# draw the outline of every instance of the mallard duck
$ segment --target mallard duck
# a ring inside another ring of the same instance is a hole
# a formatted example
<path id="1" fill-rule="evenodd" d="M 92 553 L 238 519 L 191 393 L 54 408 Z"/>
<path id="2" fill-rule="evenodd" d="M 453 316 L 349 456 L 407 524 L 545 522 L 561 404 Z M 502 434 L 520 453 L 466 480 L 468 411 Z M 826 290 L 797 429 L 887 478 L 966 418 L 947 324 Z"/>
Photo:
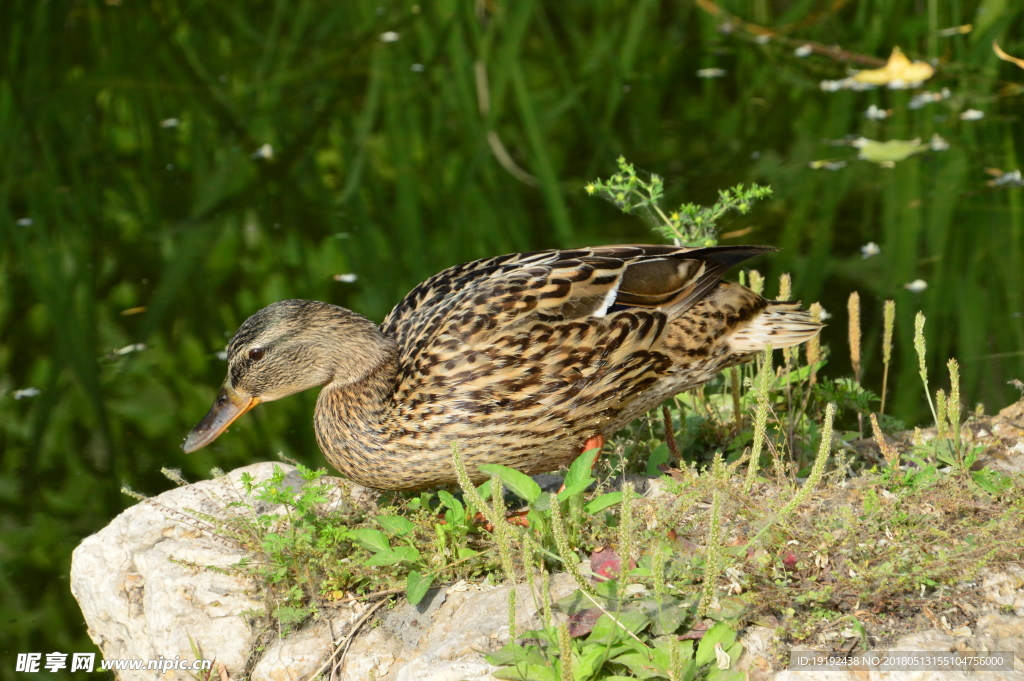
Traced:
<path id="1" fill-rule="evenodd" d="M 787 348 L 812 338 L 822 327 L 796 302 L 771 302 L 743 286 L 720 281 L 724 272 L 735 264 L 773 249 L 756 246 L 717 247 L 696 249 L 659 245 L 627 245 L 509 254 L 453 266 L 415 287 L 378 326 L 355 312 L 323 302 L 286 299 L 259 310 L 243 323 L 228 345 L 228 374 L 214 405 L 183 443 L 187 453 L 209 444 L 253 406 L 322 385 L 313 416 L 318 443 L 331 464 L 352 481 L 377 489 L 414 489 L 454 483 L 451 444 L 457 442 L 474 481 L 486 478 L 476 468 L 484 463 L 501 463 L 529 474 L 552 471 L 572 461 L 587 444 L 600 443 L 635 418 L 671 396 L 709 381 L 722 369 L 750 359 L 767 345 Z"/>

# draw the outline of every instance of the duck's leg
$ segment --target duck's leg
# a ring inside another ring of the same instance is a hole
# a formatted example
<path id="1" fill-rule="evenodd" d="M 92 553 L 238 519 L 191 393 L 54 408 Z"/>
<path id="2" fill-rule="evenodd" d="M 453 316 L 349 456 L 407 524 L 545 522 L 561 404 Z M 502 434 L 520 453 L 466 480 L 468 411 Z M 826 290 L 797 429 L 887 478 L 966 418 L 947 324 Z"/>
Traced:
<path id="1" fill-rule="evenodd" d="M 580 451 L 581 454 L 592 449 L 602 449 L 605 442 L 605 437 L 601 434 L 597 434 L 587 439 Z"/>
<path id="2" fill-rule="evenodd" d="M 525 516 L 530 511 L 528 509 L 507 513 L 506 520 L 509 524 L 529 527 L 529 523 Z M 605 442 L 605 437 L 601 434 L 597 434 L 587 439 L 580 451 L 581 454 L 592 449 L 602 449 Z M 475 521 L 482 524 L 486 531 L 493 532 L 493 525 L 485 520 L 481 513 L 477 513 Z M 556 494 L 566 489 L 564 483 Z"/>

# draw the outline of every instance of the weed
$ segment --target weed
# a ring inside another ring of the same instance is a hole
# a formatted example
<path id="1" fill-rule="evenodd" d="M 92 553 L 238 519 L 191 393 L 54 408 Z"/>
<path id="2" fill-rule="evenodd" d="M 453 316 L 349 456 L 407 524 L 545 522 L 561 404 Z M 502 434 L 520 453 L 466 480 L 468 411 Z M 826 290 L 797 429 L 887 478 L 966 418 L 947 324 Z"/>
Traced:
<path id="1" fill-rule="evenodd" d="M 657 232 L 678 245 L 699 247 L 716 245 L 717 239 L 717 221 L 732 210 L 744 214 L 749 211 L 752 203 L 771 195 L 771 188 L 754 185 L 747 187 L 740 185 L 720 192 L 718 201 L 710 207 L 687 203 L 680 206 L 678 210 L 665 213 L 659 204 L 664 194 L 664 182 L 657 174 L 650 174 L 649 180 L 641 179 L 633 165 L 620 156 L 617 161 L 619 171 L 606 180 L 595 180 L 586 185 L 586 193 L 607 199 L 626 213 L 639 212 L 651 220 Z"/>

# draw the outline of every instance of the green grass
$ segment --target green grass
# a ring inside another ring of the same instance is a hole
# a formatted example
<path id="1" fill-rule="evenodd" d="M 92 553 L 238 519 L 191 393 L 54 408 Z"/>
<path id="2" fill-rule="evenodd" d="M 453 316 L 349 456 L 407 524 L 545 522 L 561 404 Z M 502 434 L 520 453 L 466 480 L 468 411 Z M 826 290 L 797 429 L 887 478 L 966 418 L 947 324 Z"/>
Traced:
<path id="1" fill-rule="evenodd" d="M 224 370 L 215 354 L 242 320 L 260 306 L 285 297 L 323 298 L 380 319 L 416 282 L 456 262 L 513 250 L 650 240 L 647 225 L 585 195 L 585 182 L 610 173 L 619 154 L 665 178 L 666 204 L 713 203 L 719 188 L 754 182 L 771 185 L 775 196 L 722 229 L 750 232 L 724 243 L 767 243 L 785 250 L 756 264 L 769 278 L 792 271 L 795 298 L 821 301 L 835 316 L 825 338 L 835 351 L 830 376 L 847 375 L 842 309 L 851 289 L 862 292 L 865 385 L 880 385 L 881 300 L 897 299 L 897 331 L 887 410 L 910 424 L 927 418 L 910 333 L 916 309 L 929 317 L 931 376 L 953 355 L 962 361 L 962 398 L 996 409 L 1017 396 L 1005 382 L 1024 375 L 1024 212 L 1020 188 L 988 188 L 984 168 L 1018 169 L 1022 71 L 992 55 L 992 38 L 1011 54 L 1024 56 L 1024 10 L 1009 2 L 1000 12 L 980 13 L 981 2 L 933 1 L 935 25 L 975 23 L 973 33 L 937 39 L 910 0 L 793 3 L 732 0 L 721 7 L 751 22 L 786 27 L 781 38 L 760 46 L 743 29 L 729 33 L 695 3 L 493 4 L 478 18 L 471 3 L 345 3 L 305 0 L 40 3 L 14 0 L 0 8 L 0 347 L 0 636 L 11 652 L 91 649 L 65 581 L 72 547 L 124 508 L 120 484 L 154 493 L 167 487 L 158 469 L 176 465 L 194 477 L 217 465 L 227 469 L 281 452 L 317 468 L 321 462 L 309 422 L 312 394 L 261 408 L 210 449 L 185 458 L 176 447 L 206 409 Z M 913 58 L 937 54 L 941 68 L 927 89 L 950 88 L 955 97 L 913 111 L 908 92 L 822 93 L 816 83 L 845 75 L 845 65 L 825 57 L 795 58 L 791 50 L 807 39 L 878 58 L 898 44 Z M 850 135 L 881 139 L 929 138 L 936 131 L 951 142 L 950 151 L 920 154 L 889 169 L 854 160 L 855 150 L 821 143 Z M 495 139 L 536 185 L 519 180 L 495 154 Z M 840 171 L 810 170 L 808 162 L 838 155 L 850 162 Z M 860 115 L 872 102 L 895 113 L 877 123 Z M 486 71 L 489 107 L 481 113 L 477 63 Z M 862 261 L 858 248 L 869 240 L 881 244 L 882 256 Z M 956 114 L 969 106 L 987 112 L 982 121 L 962 123 Z M 141 341 L 148 349 L 117 357 L 109 352 Z M 920 277 L 930 284 L 915 295 L 901 285 Z M 696 71 L 724 67 L 724 78 L 699 79 Z M 38 397 L 13 400 L 14 389 L 40 388 Z M 271 159 L 251 158 L 264 143 L 275 149 Z M 359 276 L 354 285 L 333 280 L 349 271 Z M 398 42 L 381 42 L 384 31 L 398 32 Z"/>

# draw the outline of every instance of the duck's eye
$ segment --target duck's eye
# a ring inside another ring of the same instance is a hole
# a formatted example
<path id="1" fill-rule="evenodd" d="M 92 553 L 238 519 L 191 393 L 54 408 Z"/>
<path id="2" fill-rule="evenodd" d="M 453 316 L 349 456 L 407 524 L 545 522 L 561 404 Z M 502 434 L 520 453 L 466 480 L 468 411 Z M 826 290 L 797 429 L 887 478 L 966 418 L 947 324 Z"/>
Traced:
<path id="1" fill-rule="evenodd" d="M 249 359 L 253 361 L 257 361 L 263 358 L 265 351 L 263 348 L 253 348 L 248 352 Z"/>

